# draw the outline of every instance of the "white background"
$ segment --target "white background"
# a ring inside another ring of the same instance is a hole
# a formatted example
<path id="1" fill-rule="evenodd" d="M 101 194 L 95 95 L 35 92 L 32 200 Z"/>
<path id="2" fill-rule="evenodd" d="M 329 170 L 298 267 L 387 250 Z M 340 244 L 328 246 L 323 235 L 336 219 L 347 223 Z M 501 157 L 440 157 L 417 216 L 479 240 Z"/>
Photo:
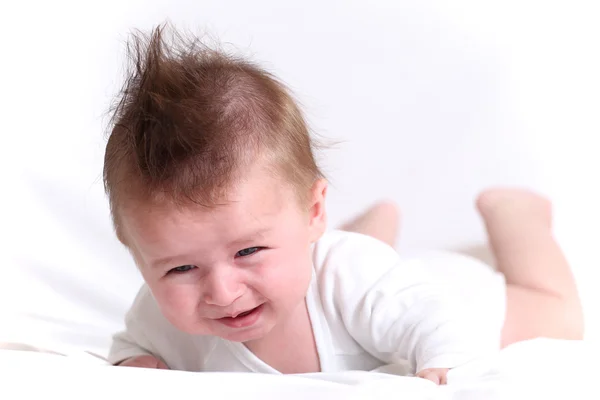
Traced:
<path id="1" fill-rule="evenodd" d="M 131 28 L 147 29 L 168 19 L 182 27 L 199 31 L 203 28 L 235 50 L 252 57 L 288 83 L 302 103 L 314 131 L 338 144 L 321 155 L 322 165 L 331 180 L 329 212 L 333 226 L 382 197 L 398 201 L 404 213 L 400 252 L 423 247 L 456 248 L 484 241 L 483 230 L 473 206 L 475 194 L 491 185 L 521 185 L 537 189 L 555 200 L 557 234 L 574 266 L 588 313 L 589 336 L 600 338 L 600 313 L 593 306 L 598 300 L 600 174 L 599 140 L 600 126 L 600 14 L 594 1 L 318 1 L 200 1 L 196 0 L 12 1 L 1 0 L 0 13 L 0 115 L 1 241 L 0 310 L 41 315 L 47 323 L 77 331 L 93 332 L 101 346 L 109 332 L 116 327 L 140 280 L 127 255 L 113 237 L 101 185 L 101 174 L 108 106 L 121 81 L 124 43 Z M 3 332 L 22 336 L 29 328 L 6 327 Z"/>

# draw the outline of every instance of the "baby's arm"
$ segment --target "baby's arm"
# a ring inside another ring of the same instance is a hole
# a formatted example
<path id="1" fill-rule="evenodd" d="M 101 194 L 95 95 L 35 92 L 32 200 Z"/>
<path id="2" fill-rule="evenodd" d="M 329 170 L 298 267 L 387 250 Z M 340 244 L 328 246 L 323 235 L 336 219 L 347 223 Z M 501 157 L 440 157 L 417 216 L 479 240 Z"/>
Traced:
<path id="1" fill-rule="evenodd" d="M 156 352 L 153 345 L 144 332 L 151 328 L 158 329 L 157 324 L 153 324 L 154 306 L 151 301 L 147 287 L 143 286 L 133 303 L 125 318 L 125 330 L 119 332 L 114 335 L 108 358 L 108 360 L 112 365 L 135 367 L 165 369 L 169 368 L 159 357 L 155 356 Z"/>
<path id="2" fill-rule="evenodd" d="M 402 261 L 392 248 L 369 238 L 352 237 L 329 250 L 328 263 L 337 263 L 331 268 L 335 276 L 328 292 L 333 293 L 335 305 L 348 331 L 363 348 L 384 362 L 395 363 L 407 359 L 418 375 L 426 378 L 435 376 L 435 380 L 444 381 L 447 370 L 473 360 L 483 355 L 482 349 L 475 338 L 473 324 L 458 303 L 448 296 L 425 275 L 422 265 L 417 262 Z"/>
<path id="3" fill-rule="evenodd" d="M 447 374 L 449 370 L 448 368 L 433 368 L 429 369 L 426 369 L 419 372 L 415 375 L 421 378 L 427 379 L 439 385 L 445 385 L 447 382 Z"/>
<path id="4" fill-rule="evenodd" d="M 146 368 L 159 369 L 168 369 L 168 367 L 164 362 L 136 343 L 135 336 L 130 333 L 136 329 L 131 329 L 132 324 L 128 323 L 128 329 L 113 336 L 113 342 L 110 351 L 109 358 L 109 362 L 114 365 L 120 366 Z"/>
<path id="5" fill-rule="evenodd" d="M 442 378 L 445 374 L 438 369 L 450 369 L 470 361 L 481 355 L 477 343 L 472 336 L 473 330 L 472 325 L 453 300 L 421 274 L 421 265 L 398 263 L 376 283 L 366 291 L 355 313 L 358 317 L 348 318 L 347 326 L 352 333 L 365 348 L 374 352 L 382 359 L 392 363 L 408 359 L 419 376 L 434 373 Z M 359 324 L 364 328 L 360 333 Z"/>
<path id="6" fill-rule="evenodd" d="M 129 358 L 115 365 L 118 366 L 133 367 L 143 368 L 158 369 L 169 369 L 167 365 L 162 361 L 150 355 L 143 355 Z"/>

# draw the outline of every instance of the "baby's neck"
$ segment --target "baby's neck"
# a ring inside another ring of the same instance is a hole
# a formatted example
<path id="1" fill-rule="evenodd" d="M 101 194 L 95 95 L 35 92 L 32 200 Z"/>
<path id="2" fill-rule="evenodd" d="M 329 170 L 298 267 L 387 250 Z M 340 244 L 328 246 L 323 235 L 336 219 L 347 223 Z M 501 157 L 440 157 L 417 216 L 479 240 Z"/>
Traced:
<path id="1" fill-rule="evenodd" d="M 274 326 L 268 334 L 258 339 L 250 341 L 244 343 L 248 349 L 265 347 L 265 343 L 275 343 L 286 342 L 291 338 L 308 329 L 312 332 L 306 301 L 303 301 L 292 311 L 284 321 L 281 321 Z"/>
<path id="2" fill-rule="evenodd" d="M 301 373 L 320 372 L 320 363 L 306 302 L 302 302 L 287 320 L 277 325 L 265 336 L 259 339 L 245 343 L 246 347 L 265 363 L 283 373 Z"/>

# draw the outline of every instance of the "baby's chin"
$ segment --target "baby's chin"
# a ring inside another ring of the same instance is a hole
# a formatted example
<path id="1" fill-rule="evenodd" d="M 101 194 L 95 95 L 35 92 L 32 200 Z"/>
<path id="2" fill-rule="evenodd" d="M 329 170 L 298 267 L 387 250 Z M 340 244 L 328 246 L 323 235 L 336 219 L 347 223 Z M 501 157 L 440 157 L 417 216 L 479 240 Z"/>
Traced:
<path id="1" fill-rule="evenodd" d="M 219 326 L 209 326 L 215 324 L 215 321 L 211 321 L 206 324 L 187 324 L 183 323 L 174 324 L 177 329 L 189 335 L 206 336 L 211 336 L 218 337 L 225 340 L 233 342 L 244 343 L 255 341 L 264 337 L 272 330 L 273 326 L 270 324 L 264 324 L 246 329 L 230 329 Z"/>
<path id="2" fill-rule="evenodd" d="M 248 343 L 259 340 L 265 337 L 271 331 L 272 327 L 261 326 L 248 330 L 243 330 L 231 332 L 217 332 L 212 336 L 217 336 L 225 340 L 233 342 L 244 343 Z"/>

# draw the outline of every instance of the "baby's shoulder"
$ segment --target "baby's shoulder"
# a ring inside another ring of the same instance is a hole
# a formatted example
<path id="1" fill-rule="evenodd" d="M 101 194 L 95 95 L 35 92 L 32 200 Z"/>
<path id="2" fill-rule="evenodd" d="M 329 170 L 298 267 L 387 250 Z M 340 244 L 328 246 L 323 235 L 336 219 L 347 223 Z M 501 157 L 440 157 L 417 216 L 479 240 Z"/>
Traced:
<path id="1" fill-rule="evenodd" d="M 126 317 L 129 322 L 135 322 L 143 324 L 159 324 L 163 322 L 164 318 L 150 289 L 145 282 L 140 288 L 134 299 Z"/>
<path id="2" fill-rule="evenodd" d="M 333 230 L 325 233 L 315 244 L 313 253 L 315 258 L 323 261 L 338 260 L 343 260 L 351 262 L 363 262 L 367 260 L 377 259 L 398 260 L 398 254 L 395 249 L 386 243 L 367 235 L 357 233 L 338 230 Z"/>
<path id="3" fill-rule="evenodd" d="M 325 274 L 336 274 L 341 272 L 345 274 L 350 274 L 354 271 L 373 271 L 382 269 L 386 269 L 398 264 L 399 260 L 399 256 L 394 248 L 383 242 L 367 235 L 356 233 L 337 230 L 326 232 L 315 244 L 313 250 L 313 263 L 315 270 L 318 275 Z"/>
<path id="4" fill-rule="evenodd" d="M 160 356 L 173 370 L 202 371 L 208 369 L 207 362 L 212 355 L 220 349 L 215 347 L 220 343 L 217 337 L 206 335 L 193 335 L 180 330 L 170 323 L 162 313 L 151 291 L 147 285 L 143 284 L 136 296 L 126 316 L 128 340 L 132 341 L 153 354 Z"/>

